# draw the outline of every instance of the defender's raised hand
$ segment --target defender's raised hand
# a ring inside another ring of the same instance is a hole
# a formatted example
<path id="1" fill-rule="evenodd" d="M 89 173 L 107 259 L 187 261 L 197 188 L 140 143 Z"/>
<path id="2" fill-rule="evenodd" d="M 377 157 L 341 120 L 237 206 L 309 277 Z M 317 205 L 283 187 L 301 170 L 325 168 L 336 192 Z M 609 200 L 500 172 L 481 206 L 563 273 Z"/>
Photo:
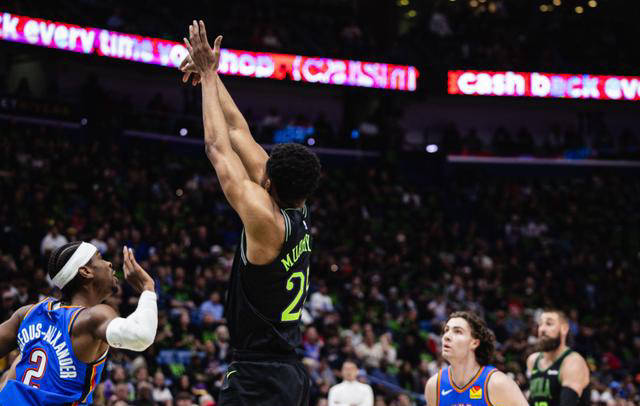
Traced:
<path id="1" fill-rule="evenodd" d="M 222 40 L 222 36 L 218 36 L 215 40 L 213 50 L 208 42 L 205 26 L 202 20 L 198 22 L 194 21 L 189 27 L 189 40 L 184 39 L 193 67 L 194 73 L 202 74 L 211 71 L 216 71 L 218 67 L 220 54 L 220 45 Z"/>
<path id="2" fill-rule="evenodd" d="M 153 279 L 148 274 L 137 262 L 131 248 L 123 247 L 123 267 L 125 279 L 131 286 L 139 292 L 141 292 L 145 290 L 154 291 L 155 284 Z"/>

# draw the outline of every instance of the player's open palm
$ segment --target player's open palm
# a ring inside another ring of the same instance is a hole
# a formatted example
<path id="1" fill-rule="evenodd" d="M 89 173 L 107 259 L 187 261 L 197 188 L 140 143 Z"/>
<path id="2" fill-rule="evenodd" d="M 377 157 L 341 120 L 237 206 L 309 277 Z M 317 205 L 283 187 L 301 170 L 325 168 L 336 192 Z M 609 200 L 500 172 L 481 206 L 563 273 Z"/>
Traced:
<path id="1" fill-rule="evenodd" d="M 155 287 L 155 284 L 153 280 L 149 275 L 137 262 L 131 249 L 127 247 L 123 247 L 124 272 L 125 280 L 135 289 L 139 292 L 145 290 L 149 290 L 153 291 Z"/>
<path id="2" fill-rule="evenodd" d="M 198 22 L 194 21 L 189 27 L 189 39 L 184 39 L 191 61 L 196 71 L 201 74 L 208 71 L 216 71 L 218 67 L 220 55 L 220 45 L 222 40 L 222 36 L 218 36 L 215 40 L 213 50 L 208 41 L 205 26 L 202 20 Z"/>

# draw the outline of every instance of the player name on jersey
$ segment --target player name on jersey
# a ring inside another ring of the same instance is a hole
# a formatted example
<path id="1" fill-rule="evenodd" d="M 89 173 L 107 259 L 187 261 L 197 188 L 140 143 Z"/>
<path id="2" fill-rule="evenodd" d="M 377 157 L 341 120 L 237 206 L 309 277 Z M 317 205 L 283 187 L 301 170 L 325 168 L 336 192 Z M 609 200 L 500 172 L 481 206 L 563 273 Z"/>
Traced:
<path id="1" fill-rule="evenodd" d="M 74 363 L 64 338 L 58 343 L 64 334 L 54 326 L 49 326 L 47 331 L 43 334 L 43 328 L 42 323 L 36 323 L 28 326 L 19 331 L 17 339 L 19 347 L 22 353 L 24 348 L 29 342 L 42 338 L 42 342 L 48 343 L 53 349 L 58 359 L 59 371 L 60 378 L 67 379 L 73 379 L 77 377 L 76 367 Z"/>
<path id="2" fill-rule="evenodd" d="M 305 234 L 304 238 L 301 239 L 299 243 L 295 246 L 291 252 L 287 254 L 285 258 L 281 260 L 281 262 L 285 268 L 285 271 L 289 272 L 289 270 L 304 252 L 311 252 L 309 241 L 309 234 Z"/>

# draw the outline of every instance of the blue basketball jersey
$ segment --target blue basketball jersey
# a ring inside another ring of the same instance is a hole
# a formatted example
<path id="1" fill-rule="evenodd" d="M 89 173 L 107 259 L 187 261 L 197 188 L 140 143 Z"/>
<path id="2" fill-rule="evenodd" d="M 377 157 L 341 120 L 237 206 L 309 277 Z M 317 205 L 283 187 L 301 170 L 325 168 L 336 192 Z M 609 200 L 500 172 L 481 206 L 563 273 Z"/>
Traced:
<path id="1" fill-rule="evenodd" d="M 88 364 L 77 359 L 73 351 L 70 331 L 78 315 L 85 308 L 77 306 L 64 306 L 52 298 L 48 298 L 32 306 L 25 315 L 18 332 L 17 341 L 21 354 L 21 359 L 16 368 L 16 380 L 10 380 L 0 394 L 0 406 L 17 405 L 83 405 L 92 403 L 92 393 L 99 381 L 106 358 L 106 352 L 98 361 Z"/>
<path id="2" fill-rule="evenodd" d="M 437 401 L 436 406 L 491 406 L 487 396 L 487 388 L 489 377 L 498 370 L 492 366 L 484 366 L 478 372 L 474 378 L 463 388 L 458 388 L 453 382 L 451 375 L 451 367 L 444 368 L 439 371 L 437 381 Z"/>

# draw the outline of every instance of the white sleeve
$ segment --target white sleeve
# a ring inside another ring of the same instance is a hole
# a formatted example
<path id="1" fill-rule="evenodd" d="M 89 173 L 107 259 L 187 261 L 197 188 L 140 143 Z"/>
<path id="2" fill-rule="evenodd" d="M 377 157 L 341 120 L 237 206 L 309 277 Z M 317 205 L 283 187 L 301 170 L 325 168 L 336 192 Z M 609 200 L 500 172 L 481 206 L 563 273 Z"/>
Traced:
<path id="1" fill-rule="evenodd" d="M 158 323 L 157 298 L 155 292 L 147 291 L 143 291 L 139 299 L 138 305 L 135 311 L 126 318 L 119 317 L 114 319 L 107 325 L 106 336 L 108 344 L 113 347 L 126 349 L 136 351 L 144 351 L 154 342 Z"/>
<path id="2" fill-rule="evenodd" d="M 335 397 L 337 385 L 330 388 L 330 389 L 328 393 L 328 406 L 336 406 L 340 404 L 336 402 Z"/>
<path id="3" fill-rule="evenodd" d="M 366 391 L 365 398 L 362 404 L 364 406 L 374 406 L 374 396 L 373 391 L 370 385 L 366 385 Z"/>

